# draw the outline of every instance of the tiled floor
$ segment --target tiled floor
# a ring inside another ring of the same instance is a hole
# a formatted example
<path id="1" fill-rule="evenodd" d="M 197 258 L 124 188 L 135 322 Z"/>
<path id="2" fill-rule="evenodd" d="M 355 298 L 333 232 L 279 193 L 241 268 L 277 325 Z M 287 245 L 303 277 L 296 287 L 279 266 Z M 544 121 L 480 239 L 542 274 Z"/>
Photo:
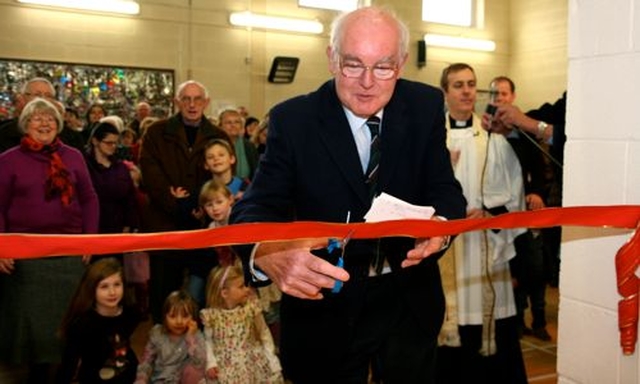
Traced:
<path id="1" fill-rule="evenodd" d="M 558 292 L 558 288 L 553 288 L 547 287 L 546 298 L 547 304 L 546 308 L 547 326 L 547 330 L 552 337 L 552 340 L 548 342 L 541 341 L 530 336 L 526 336 L 521 340 L 521 344 L 529 383 L 534 384 L 557 384 L 557 379 L 556 366 L 557 346 Z M 530 323 L 528 318 L 526 323 Z"/>

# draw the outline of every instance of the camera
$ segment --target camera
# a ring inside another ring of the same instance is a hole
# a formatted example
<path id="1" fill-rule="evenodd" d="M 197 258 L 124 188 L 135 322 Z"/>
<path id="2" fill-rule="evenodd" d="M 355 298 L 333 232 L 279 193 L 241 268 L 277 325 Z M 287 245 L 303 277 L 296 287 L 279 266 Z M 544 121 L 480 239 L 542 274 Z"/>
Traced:
<path id="1" fill-rule="evenodd" d="M 495 114 L 497 111 L 497 106 L 491 104 L 487 104 L 485 112 L 490 115 L 493 116 L 495 116 Z"/>
<path id="2" fill-rule="evenodd" d="M 486 108 L 485 112 L 494 117 L 497 110 L 497 106 L 495 104 L 498 93 L 497 89 L 496 89 L 494 84 L 492 83 L 490 87 L 489 94 L 489 101 L 486 107 Z"/>

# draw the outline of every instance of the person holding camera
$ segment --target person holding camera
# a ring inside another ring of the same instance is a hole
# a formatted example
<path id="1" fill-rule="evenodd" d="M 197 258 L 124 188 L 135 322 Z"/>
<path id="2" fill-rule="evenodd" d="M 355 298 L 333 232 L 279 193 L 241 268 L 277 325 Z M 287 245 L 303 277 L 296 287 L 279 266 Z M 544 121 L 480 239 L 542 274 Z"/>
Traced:
<path id="1" fill-rule="evenodd" d="M 519 321 L 519 335 L 530 335 L 547 342 L 552 339 L 546 329 L 545 302 L 546 284 L 544 262 L 544 247 L 542 231 L 530 229 L 516 238 L 515 243 L 517 256 L 509 262 L 514 280 L 514 291 Z M 520 129 L 513 129 L 506 137 L 516 154 L 522 169 L 527 207 L 528 211 L 545 208 L 545 164 L 542 151 L 538 146 L 536 139 L 532 134 Z M 515 84 L 509 77 L 500 76 L 493 79 L 490 84 L 491 91 L 495 91 L 495 107 L 506 105 L 512 105 L 516 98 Z M 525 324 L 524 313 L 530 302 L 531 307 L 532 323 L 530 328 Z"/>

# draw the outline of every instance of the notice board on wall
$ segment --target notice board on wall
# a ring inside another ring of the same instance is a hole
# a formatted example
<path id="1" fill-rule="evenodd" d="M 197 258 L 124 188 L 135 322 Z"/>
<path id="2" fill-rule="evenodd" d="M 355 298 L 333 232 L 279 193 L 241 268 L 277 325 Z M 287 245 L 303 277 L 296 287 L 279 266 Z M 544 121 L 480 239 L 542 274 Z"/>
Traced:
<path id="1" fill-rule="evenodd" d="M 56 89 L 56 98 L 66 106 L 75 108 L 82 118 L 90 105 L 97 102 L 102 103 L 108 113 L 118 115 L 127 122 L 133 118 L 135 105 L 141 101 L 147 101 L 152 107 L 152 114 L 161 117 L 171 115 L 173 110 L 174 78 L 174 70 L 101 65 L 83 64 L 0 58 L 0 119 L 12 117 L 15 111 L 15 95 L 21 91 L 21 87 L 30 79 L 36 77 L 43 77 L 51 81 Z"/>

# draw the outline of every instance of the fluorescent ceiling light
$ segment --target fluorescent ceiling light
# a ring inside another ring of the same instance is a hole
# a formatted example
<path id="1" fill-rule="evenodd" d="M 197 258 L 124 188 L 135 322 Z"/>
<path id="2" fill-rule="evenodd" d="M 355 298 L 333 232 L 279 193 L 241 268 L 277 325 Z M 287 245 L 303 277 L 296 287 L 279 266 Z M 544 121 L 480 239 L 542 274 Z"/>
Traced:
<path id="1" fill-rule="evenodd" d="M 433 0 L 429 1 L 422 1 L 422 21 L 461 26 L 471 26 L 472 20 L 472 6 L 475 1 L 469 0 Z"/>
<path id="2" fill-rule="evenodd" d="M 444 35 L 434 34 L 428 34 L 430 33 L 424 35 L 424 40 L 428 46 L 435 46 L 453 48 L 484 51 L 495 51 L 496 45 L 494 41 L 490 40 L 466 38 L 462 37 Z"/>
<path id="3" fill-rule="evenodd" d="M 237 12 L 230 15 L 230 23 L 235 26 L 250 27 L 268 29 L 274 29 L 288 31 L 308 33 L 319 34 L 323 32 L 323 24 L 314 20 L 279 17 L 256 14 L 249 12 Z"/>
<path id="4" fill-rule="evenodd" d="M 128 14 L 133 15 L 140 13 L 139 5 L 136 1 L 126 0 L 16 0 L 21 3 L 40 5 L 92 11 L 112 13 Z"/>
<path id="5" fill-rule="evenodd" d="M 333 10 L 344 11 L 350 11 L 354 10 L 358 8 L 358 0 L 298 0 L 298 5 L 304 7 L 309 7 L 313 8 Z"/>

